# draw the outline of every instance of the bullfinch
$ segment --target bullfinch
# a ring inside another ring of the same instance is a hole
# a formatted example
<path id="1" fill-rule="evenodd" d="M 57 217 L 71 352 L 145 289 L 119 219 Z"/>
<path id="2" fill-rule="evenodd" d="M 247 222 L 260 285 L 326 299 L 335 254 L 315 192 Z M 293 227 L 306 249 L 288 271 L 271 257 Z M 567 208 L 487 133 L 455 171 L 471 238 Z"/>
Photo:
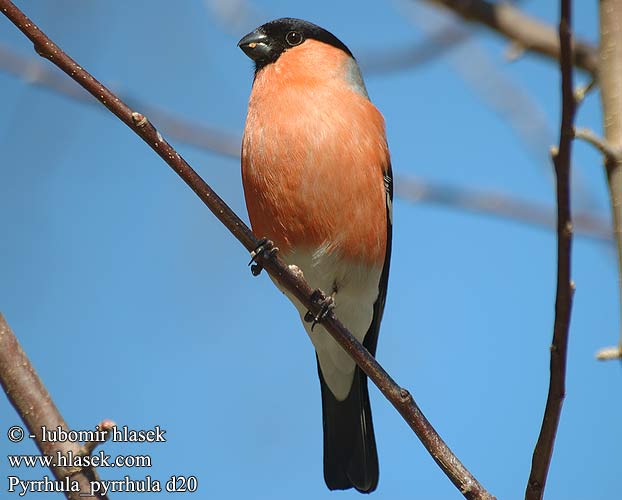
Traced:
<path id="1" fill-rule="evenodd" d="M 321 289 L 331 296 L 335 314 L 360 342 L 374 355 L 386 298 L 392 236 L 392 173 L 383 117 L 370 100 L 357 63 L 349 49 L 331 33 L 309 22 L 284 17 L 263 25 L 242 38 L 238 45 L 256 64 L 243 138 L 241 167 L 245 199 L 253 231 L 276 245 L 284 262 L 300 269 L 311 287 Z M 379 470 L 366 376 L 321 325 L 310 324 L 306 308 L 291 295 L 315 348 L 322 396 L 324 443 L 324 479 L 330 490 L 356 488 L 359 492 L 371 493 L 377 486 Z"/>

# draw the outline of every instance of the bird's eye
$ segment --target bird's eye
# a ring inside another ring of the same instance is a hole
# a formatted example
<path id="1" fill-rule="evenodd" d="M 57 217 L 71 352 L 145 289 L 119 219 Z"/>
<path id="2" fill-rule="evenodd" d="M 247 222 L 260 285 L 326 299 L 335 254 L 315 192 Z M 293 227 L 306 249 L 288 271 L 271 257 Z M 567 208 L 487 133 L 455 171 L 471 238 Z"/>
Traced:
<path id="1" fill-rule="evenodd" d="M 301 33 L 296 31 L 291 31 L 286 34 L 286 35 L 285 39 L 288 44 L 289 45 L 293 47 L 298 45 L 302 43 L 304 39 Z"/>

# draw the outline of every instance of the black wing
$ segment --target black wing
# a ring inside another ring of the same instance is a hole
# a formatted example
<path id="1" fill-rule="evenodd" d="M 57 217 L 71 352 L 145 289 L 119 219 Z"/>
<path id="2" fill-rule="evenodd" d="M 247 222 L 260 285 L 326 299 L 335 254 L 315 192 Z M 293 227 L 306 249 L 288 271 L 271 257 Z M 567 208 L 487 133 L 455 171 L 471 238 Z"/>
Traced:
<path id="1" fill-rule="evenodd" d="M 347 398 L 343 401 L 338 401 L 331 392 L 323 378 L 318 361 L 318 369 L 321 385 L 324 439 L 324 473 L 325 481 L 329 489 L 347 489 L 353 487 L 361 492 L 368 493 L 376 489 L 379 476 L 379 470 L 375 439 L 367 386 L 367 377 L 360 368 L 356 365 L 353 383 Z M 384 179 L 386 194 L 387 226 L 387 239 L 385 259 L 379 284 L 379 294 L 374 305 L 373 319 L 364 339 L 363 344 L 371 354 L 375 355 L 379 329 L 385 305 L 391 252 L 393 184 L 391 164 Z"/>
<path id="2" fill-rule="evenodd" d="M 392 243 L 392 215 L 393 193 L 393 178 L 391 165 L 390 162 L 384 179 L 387 201 L 386 205 L 387 215 L 387 230 L 386 251 L 384 263 L 379 284 L 379 294 L 374 306 L 374 310 L 372 322 L 364 338 L 363 344 L 371 354 L 375 356 L 379 330 L 384 310 L 386 300 Z"/>

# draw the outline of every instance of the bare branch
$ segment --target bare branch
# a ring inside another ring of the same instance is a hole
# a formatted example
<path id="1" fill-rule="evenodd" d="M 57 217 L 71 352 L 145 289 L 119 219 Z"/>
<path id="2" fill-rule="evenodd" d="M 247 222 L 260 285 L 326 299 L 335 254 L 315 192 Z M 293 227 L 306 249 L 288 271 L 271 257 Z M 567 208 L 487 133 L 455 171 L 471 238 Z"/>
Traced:
<path id="1" fill-rule="evenodd" d="M 622 94 L 620 90 L 622 86 L 622 0 L 600 0 L 599 4 L 601 37 L 600 44 L 599 75 L 603 116 L 604 134 L 606 143 L 618 151 L 622 150 Z M 622 161 L 618 153 L 617 157 L 611 156 L 605 156 L 605 163 L 613 224 L 613 229 L 616 245 L 618 264 L 618 275 L 619 345 L 622 345 Z"/>
<path id="2" fill-rule="evenodd" d="M 580 139 L 590 144 L 600 151 L 606 158 L 610 162 L 617 162 L 622 161 L 622 150 L 618 149 L 607 143 L 605 139 L 598 137 L 592 130 L 585 128 L 575 128 L 575 132 L 574 134 L 575 138 Z"/>
<path id="3" fill-rule="evenodd" d="M 70 451 L 75 457 L 83 453 L 83 447 L 76 443 L 68 441 L 59 441 L 53 442 L 42 439 L 42 428 L 55 429 L 59 427 L 66 431 L 70 431 L 68 426 L 56 407 L 52 399 L 20 345 L 3 316 L 0 313 L 0 382 L 9 400 L 22 419 L 30 434 L 36 436 L 34 440 L 42 455 L 56 457 L 58 452 L 67 457 Z M 53 465 L 50 469 L 58 481 L 62 481 L 69 477 L 71 481 L 76 481 L 79 486 L 80 491 L 88 495 L 90 491 L 90 481 L 100 481 L 96 470 L 90 467 L 82 469 L 67 468 Z M 78 492 L 67 491 L 65 496 L 72 500 L 78 500 L 82 498 Z M 108 499 L 105 494 L 95 493 L 95 498 Z"/>
<path id="4" fill-rule="evenodd" d="M 622 360 L 622 345 L 617 345 L 619 346 L 614 346 L 601 349 L 596 354 L 596 359 L 601 361 L 618 360 Z"/>
<path id="5" fill-rule="evenodd" d="M 255 9 L 249 0 L 202 0 L 205 6 L 221 23 L 229 32 L 239 36 L 241 31 L 248 31 L 248 27 L 260 25 L 263 18 L 263 14 Z"/>
<path id="6" fill-rule="evenodd" d="M 484 0 L 425 0 L 428 3 L 445 7 L 468 21 L 481 24 L 509 39 L 516 45 L 520 45 L 526 50 L 551 58 L 559 60 L 560 56 L 560 44 L 554 29 L 547 25 L 523 13 L 519 9 L 503 2 L 495 3 Z M 573 50 L 573 64 L 591 74 L 596 76 L 598 65 L 598 53 L 596 47 L 586 42 L 575 39 Z"/>
<path id="7" fill-rule="evenodd" d="M 444 53 L 474 36 L 472 32 L 460 26 L 452 25 L 447 27 L 439 29 L 420 42 L 414 43 L 410 46 L 406 47 L 363 52 L 358 59 L 364 74 L 388 73 L 403 70 L 422 65 L 436 59 Z"/>
<path id="8" fill-rule="evenodd" d="M 553 158 L 555 167 L 558 215 L 557 226 L 558 243 L 557 258 L 557 283 L 554 327 L 550 363 L 550 381 L 546 405 L 540 434 L 533 454 L 532 465 L 525 496 L 526 500 L 542 500 L 565 395 L 565 385 L 568 339 L 574 289 L 574 284 L 571 279 L 572 224 L 570 202 L 570 173 L 574 115 L 576 110 L 576 101 L 574 97 L 573 84 L 571 17 L 571 0 L 561 0 L 561 13 L 559 27 L 559 37 L 561 49 L 560 67 L 561 71 L 562 115 L 560 129 L 559 147 Z"/>
<path id="9" fill-rule="evenodd" d="M 257 248 L 259 241 L 242 221 L 170 145 L 153 126 L 145 116 L 132 110 L 123 102 L 68 56 L 9 0 L 0 0 L 0 9 L 33 43 L 38 54 L 48 59 L 71 77 L 103 104 L 147 143 L 187 184 L 213 213 L 251 253 Z M 322 321 L 323 326 L 355 361 L 394 406 L 417 435 L 436 462 L 460 491 L 468 499 L 494 499 L 492 495 L 486 491 L 450 450 L 422 413 L 409 392 L 399 386 L 369 353 L 330 311 Z M 260 252 L 256 260 L 285 288 L 315 315 L 321 312 L 324 296 L 313 291 L 300 275 L 291 269 L 272 253 Z"/>
<path id="10" fill-rule="evenodd" d="M 404 200 L 416 203 L 421 202 L 451 207 L 456 209 L 515 221 L 522 224 L 550 229 L 554 229 L 556 225 L 556 217 L 554 211 L 551 207 L 522 199 L 513 197 L 509 194 L 489 191 L 472 190 L 410 177 L 396 176 L 395 189 L 395 194 Z M 604 218 L 589 212 L 575 213 L 574 220 L 575 234 L 598 241 L 612 243 L 610 223 Z"/>
<path id="11" fill-rule="evenodd" d="M 463 187 L 451 186 L 408 176 L 396 176 L 395 195 L 405 200 L 420 203 L 432 203 L 460 210 L 464 209 L 472 212 L 514 220 L 521 223 L 549 228 L 555 228 L 555 216 L 552 208 L 536 204 L 523 199 L 513 198 L 508 194 L 471 190 Z M 116 94 L 123 100 L 132 102 L 135 108 L 145 110 L 166 134 L 176 141 L 232 158 L 238 159 L 240 138 L 238 134 L 178 117 L 167 111 L 161 110 L 152 105 L 122 94 Z M 34 85 L 39 85 L 79 102 L 90 105 L 99 105 L 89 94 L 62 75 L 35 59 L 25 58 L 0 44 L 0 69 L 15 75 Z M 575 235 L 609 243 L 612 238 L 609 222 L 599 214 L 591 212 L 583 212 L 575 215 Z M 454 31 L 452 27 L 446 31 Z"/>
<path id="12" fill-rule="evenodd" d="M 180 138 L 187 144 L 212 151 L 222 155 L 235 158 L 239 158 L 240 138 L 236 133 L 229 133 L 217 127 L 189 121 L 149 104 L 143 102 L 128 94 L 120 94 L 121 99 L 138 107 L 153 120 L 161 124 L 162 128 L 173 137 Z M 43 64 L 37 59 L 24 57 L 16 53 L 7 47 L 0 44 L 0 69 L 22 78 L 31 84 L 42 86 L 66 97 L 88 105 L 99 106 L 88 93 L 61 74 Z"/>

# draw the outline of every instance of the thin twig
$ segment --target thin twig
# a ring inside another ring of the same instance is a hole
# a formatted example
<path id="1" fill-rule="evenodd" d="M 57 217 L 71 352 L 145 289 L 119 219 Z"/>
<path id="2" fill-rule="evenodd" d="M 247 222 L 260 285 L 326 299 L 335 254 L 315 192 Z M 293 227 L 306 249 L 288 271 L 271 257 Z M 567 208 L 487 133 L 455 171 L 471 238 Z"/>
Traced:
<path id="1" fill-rule="evenodd" d="M 553 158 L 555 168 L 558 215 L 557 228 L 558 241 L 557 252 L 557 283 L 554 326 L 550 364 L 550 381 L 546 405 L 540 434 L 533 454 L 532 465 L 525 496 L 526 500 L 539 500 L 543 497 L 565 394 L 565 384 L 568 340 L 574 287 L 571 276 L 572 224 L 570 202 L 570 173 L 573 124 L 576 106 L 573 90 L 573 82 L 571 18 L 571 0 L 561 0 L 561 11 L 559 27 L 562 106 L 559 146 Z"/>
<path id="2" fill-rule="evenodd" d="M 103 434 L 103 439 L 99 440 L 89 441 L 85 442 L 82 446 L 81 455 L 86 456 L 91 455 L 97 446 L 108 440 L 111 436 L 110 431 L 117 425 L 112 421 L 107 419 L 101 422 L 97 425 L 96 430 Z"/>
<path id="3" fill-rule="evenodd" d="M 614 346 L 603 348 L 596 353 L 596 359 L 600 361 L 622 360 L 622 345 Z"/>
<path id="4" fill-rule="evenodd" d="M 238 158 L 240 148 L 240 139 L 237 134 L 228 132 L 213 126 L 189 121 L 157 107 L 139 100 L 125 93 L 118 93 L 119 97 L 134 107 L 138 107 L 153 120 L 161 125 L 162 129 L 175 138 L 183 138 L 184 143 L 230 157 Z M 22 56 L 4 45 L 0 45 L 0 69 L 9 73 L 20 77 L 30 84 L 44 87 L 64 96 L 77 101 L 82 104 L 99 106 L 88 93 L 55 70 L 43 64 L 37 59 Z"/>
<path id="5" fill-rule="evenodd" d="M 622 150 L 614 147 L 605 140 L 605 139 L 598 136 L 591 130 L 586 128 L 575 128 L 574 136 L 578 139 L 585 141 L 593 146 L 606 157 L 608 161 L 618 162 L 622 160 Z"/>
<path id="6" fill-rule="evenodd" d="M 262 24 L 262 18 L 265 22 L 265 14 L 254 7 L 249 0 L 203 0 L 204 7 L 211 12 L 220 22 L 222 26 L 235 35 L 240 35 L 241 32 L 246 32 L 253 27 Z"/>
<path id="7" fill-rule="evenodd" d="M 599 78 L 600 82 L 604 137 L 608 145 L 618 150 L 622 150 L 622 94 L 620 90 L 622 86 L 622 0 L 600 0 L 599 5 L 600 31 Z M 618 319 L 619 339 L 618 344 L 622 347 L 622 161 L 619 155 L 616 157 L 606 156 L 604 162 L 607 176 L 607 180 L 618 264 Z"/>
<path id="8" fill-rule="evenodd" d="M 79 444 L 68 441 L 52 441 L 42 439 L 42 428 L 53 429 L 61 428 L 66 431 L 70 430 L 56 406 L 3 316 L 0 313 L 0 382 L 8 398 L 28 429 L 30 436 L 34 435 L 36 444 L 42 455 L 54 457 L 59 453 L 65 457 L 69 457 L 69 452 L 75 456 L 81 454 L 82 448 Z M 50 469 L 58 481 L 62 481 L 69 477 L 70 482 L 75 481 L 79 486 L 80 491 L 84 493 L 90 493 L 90 481 L 99 481 L 96 469 L 91 467 L 80 469 L 69 467 L 63 467 L 52 465 Z M 82 498 L 78 492 L 67 491 L 65 496 L 72 500 L 78 500 Z M 94 493 L 94 498 L 107 499 L 106 494 Z"/>
<path id="9" fill-rule="evenodd" d="M 520 223 L 553 229 L 555 225 L 555 215 L 552 208 L 533 203 L 525 199 L 515 198 L 509 195 L 448 185 L 411 176 L 397 175 L 395 185 L 395 196 L 404 200 L 419 203 L 430 203 L 457 209 L 513 220 Z M 239 159 L 240 135 L 180 117 L 122 93 L 118 94 L 121 99 L 132 103 L 132 107 L 140 109 L 152 119 L 166 135 L 178 142 L 216 153 L 232 159 Z M 88 93 L 54 69 L 46 66 L 38 60 L 25 57 L 14 52 L 7 47 L 0 45 L 0 71 L 5 71 L 22 78 L 29 83 L 40 86 L 87 105 L 100 105 Z M 575 214 L 575 235 L 609 243 L 612 239 L 609 221 L 604 217 L 594 212 L 584 212 Z"/>
<path id="10" fill-rule="evenodd" d="M 466 20 L 484 25 L 527 50 L 556 60 L 560 60 L 560 44 L 555 29 L 525 14 L 512 5 L 502 2 L 492 2 L 484 0 L 425 0 L 430 4 L 442 6 L 449 9 Z M 598 52 L 596 47 L 587 42 L 575 39 L 574 44 L 572 62 L 579 68 L 591 74 L 596 76 L 598 65 Z"/>
<path id="11" fill-rule="evenodd" d="M 0 0 L 0 9 L 34 44 L 37 53 L 51 61 L 81 85 L 146 142 L 191 188 L 214 214 L 250 252 L 257 248 L 258 240 L 244 223 L 198 175 L 190 166 L 162 137 L 145 116 L 131 109 L 68 56 L 9 0 Z M 437 463 L 463 495 L 468 499 L 494 499 L 492 495 L 486 491 L 450 450 L 422 413 L 409 392 L 399 386 L 370 354 L 340 322 L 331 310 L 322 322 L 326 329 L 355 361 L 394 406 L 414 431 Z M 313 291 L 300 275 L 292 270 L 273 254 L 260 253 L 256 259 L 275 279 L 314 314 L 321 313 L 323 297 Z"/>
<path id="12" fill-rule="evenodd" d="M 597 84 L 596 78 L 592 77 L 587 84 L 579 86 L 574 90 L 574 95 L 577 105 L 581 104 L 586 97 L 591 92 L 596 88 Z"/>
<path id="13" fill-rule="evenodd" d="M 424 40 L 414 43 L 410 46 L 388 49 L 366 50 L 357 58 L 364 74 L 385 74 L 414 68 L 435 60 L 458 45 L 473 37 L 475 31 L 465 29 L 459 26 L 452 25 L 435 31 L 427 36 Z"/>
<path id="14" fill-rule="evenodd" d="M 556 216 L 554 210 L 549 206 L 519 198 L 514 198 L 510 194 L 491 191 L 468 189 L 443 183 L 426 180 L 421 180 L 411 176 L 396 176 L 395 187 L 395 195 L 404 200 L 416 203 L 436 204 L 440 206 L 450 207 L 458 210 L 480 214 L 512 221 L 530 226 L 555 230 L 556 224 Z M 611 227 L 609 222 L 603 217 L 590 212 L 579 212 L 574 215 L 574 224 L 575 234 L 608 244 L 612 243 Z"/>

